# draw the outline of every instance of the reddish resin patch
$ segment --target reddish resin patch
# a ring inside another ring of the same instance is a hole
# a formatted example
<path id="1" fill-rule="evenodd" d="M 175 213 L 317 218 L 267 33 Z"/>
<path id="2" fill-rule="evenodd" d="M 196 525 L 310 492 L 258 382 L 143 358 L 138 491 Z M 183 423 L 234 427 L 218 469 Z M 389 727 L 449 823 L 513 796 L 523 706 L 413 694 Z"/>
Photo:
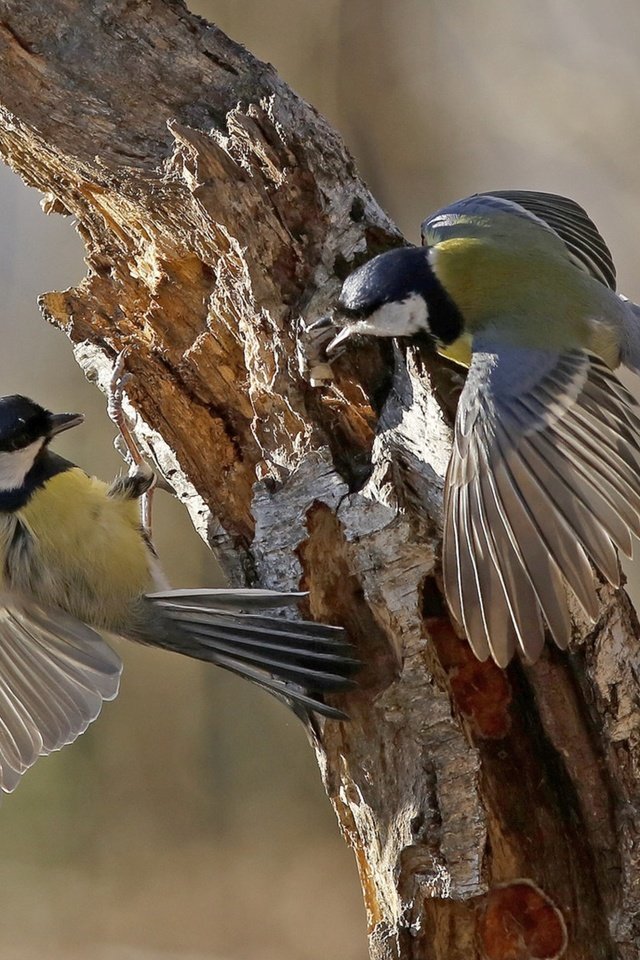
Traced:
<path id="1" fill-rule="evenodd" d="M 509 884 L 496 887 L 487 894 L 484 908 L 477 919 L 477 935 L 482 953 L 486 960 L 556 960 L 562 956 L 567 946 L 567 932 L 563 916 L 548 896 L 529 880 L 519 880 Z"/>
<path id="2" fill-rule="evenodd" d="M 426 629 L 434 642 L 442 665 L 448 674 L 452 695 L 457 707 L 463 715 L 471 720 L 479 736 L 488 739 L 501 739 L 508 734 L 511 722 L 509 708 L 511 701 L 511 689 L 507 674 L 491 661 L 481 662 L 477 660 L 467 642 L 457 637 L 448 619 L 442 618 L 430 618 L 425 621 Z"/>

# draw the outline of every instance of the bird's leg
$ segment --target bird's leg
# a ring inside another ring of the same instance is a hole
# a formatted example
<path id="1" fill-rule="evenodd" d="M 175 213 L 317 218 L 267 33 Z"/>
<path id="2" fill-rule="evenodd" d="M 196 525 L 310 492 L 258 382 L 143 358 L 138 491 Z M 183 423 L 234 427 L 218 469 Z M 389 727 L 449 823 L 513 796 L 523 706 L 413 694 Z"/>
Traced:
<path id="1" fill-rule="evenodd" d="M 107 409 L 108 415 L 118 430 L 124 451 L 116 441 L 116 445 L 130 466 L 129 474 L 114 481 L 109 492 L 109 496 L 130 499 L 140 499 L 141 523 L 146 534 L 151 540 L 151 519 L 153 490 L 156 483 L 156 474 L 149 464 L 145 461 L 131 432 L 124 413 L 122 404 L 124 393 L 124 387 L 130 378 L 130 374 L 123 372 L 127 350 L 123 349 L 117 356 L 109 386 Z"/>

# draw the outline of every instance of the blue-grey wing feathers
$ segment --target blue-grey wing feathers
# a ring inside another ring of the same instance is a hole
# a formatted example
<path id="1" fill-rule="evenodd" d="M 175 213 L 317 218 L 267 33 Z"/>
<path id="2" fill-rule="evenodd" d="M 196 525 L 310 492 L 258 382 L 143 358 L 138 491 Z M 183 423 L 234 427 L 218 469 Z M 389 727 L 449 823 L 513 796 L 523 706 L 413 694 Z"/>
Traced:
<path id="1" fill-rule="evenodd" d="M 494 232 L 500 229 L 495 215 L 507 213 L 525 220 L 534 221 L 552 233 L 564 246 L 566 253 L 577 266 L 614 291 L 616 287 L 616 272 L 611 253 L 595 225 L 581 206 L 573 201 L 557 195 L 535 191 L 507 190 L 476 194 L 454 203 L 429 216 L 422 224 L 422 237 L 424 245 L 433 245 L 455 236 L 469 236 L 475 230 L 485 228 Z"/>
<path id="2" fill-rule="evenodd" d="M 122 666 L 118 656 L 94 630 L 60 610 L 43 608 L 31 601 L 4 594 L 0 596 L 0 788 L 7 793 L 14 790 L 23 774 L 39 757 L 53 752 L 74 741 L 99 714 L 103 701 L 113 699 L 117 694 Z"/>
<path id="3" fill-rule="evenodd" d="M 528 660 L 535 660 L 543 646 L 545 623 L 559 647 L 567 646 L 571 632 L 566 595 L 567 584 L 588 616 L 595 620 L 599 607 L 589 560 L 615 586 L 620 582 L 615 547 L 630 555 L 632 533 L 640 536 L 640 426 L 633 398 L 600 360 L 577 350 L 564 353 L 499 346 L 487 335 L 478 343 L 457 413 L 455 443 L 446 483 L 443 567 L 446 594 L 454 616 L 464 626 L 473 649 L 482 660 L 490 656 L 504 667 L 518 646 Z"/>
<path id="4" fill-rule="evenodd" d="M 324 702 L 323 693 L 353 687 L 352 676 L 358 664 L 341 628 L 246 611 L 268 610 L 288 606 L 305 594 L 260 590 L 176 590 L 154 594 L 147 598 L 152 610 L 150 634 L 131 637 L 213 663 L 252 680 L 304 715 L 314 712 L 333 718 L 344 718 L 344 712 Z M 42 607 L 31 600 L 5 593 L 0 595 L 0 790 L 13 792 L 24 772 L 39 758 L 74 741 L 98 715 L 103 701 L 116 697 L 122 666 L 118 656 L 95 630 L 61 610 Z"/>

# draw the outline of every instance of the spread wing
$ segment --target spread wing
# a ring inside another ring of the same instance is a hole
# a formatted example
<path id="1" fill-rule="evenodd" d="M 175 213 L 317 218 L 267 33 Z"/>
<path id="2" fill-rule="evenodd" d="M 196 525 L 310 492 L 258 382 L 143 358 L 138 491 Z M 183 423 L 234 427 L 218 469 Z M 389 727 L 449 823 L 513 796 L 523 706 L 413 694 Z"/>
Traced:
<path id="1" fill-rule="evenodd" d="M 118 656 L 94 630 L 60 610 L 43 608 L 32 602 L 1 594 L 0 599 L 0 788 L 6 792 L 13 792 L 21 776 L 37 759 L 74 741 L 99 714 L 103 701 L 113 699 L 117 693 L 122 665 Z"/>
<path id="2" fill-rule="evenodd" d="M 505 666 L 518 646 L 530 662 L 538 657 L 544 642 L 545 623 L 559 647 L 566 647 L 571 632 L 566 593 L 567 584 L 589 617 L 595 620 L 599 609 L 589 561 L 615 586 L 620 582 L 615 546 L 630 556 L 631 534 L 640 535 L 640 424 L 632 397 L 599 359 L 579 351 L 556 352 L 499 346 L 487 335 L 476 339 L 472 365 L 458 406 L 454 447 L 446 482 L 443 569 L 446 595 L 453 614 L 462 625 L 477 656 Z"/>
<path id="3" fill-rule="evenodd" d="M 428 217 L 422 224 L 422 237 L 424 245 L 433 245 L 459 233 L 468 237 L 470 225 L 482 229 L 486 221 L 491 225 L 496 214 L 507 213 L 541 223 L 562 242 L 570 258 L 577 266 L 614 291 L 616 287 L 616 271 L 610 251 L 595 225 L 581 206 L 569 199 L 553 194 L 530 191 L 507 190 L 482 193 L 460 200 Z"/>

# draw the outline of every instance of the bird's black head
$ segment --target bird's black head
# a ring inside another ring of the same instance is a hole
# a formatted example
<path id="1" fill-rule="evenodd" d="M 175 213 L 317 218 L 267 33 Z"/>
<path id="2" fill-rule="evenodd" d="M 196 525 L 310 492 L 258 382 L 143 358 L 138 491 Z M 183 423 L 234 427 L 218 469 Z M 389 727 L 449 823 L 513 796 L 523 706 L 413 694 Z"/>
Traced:
<path id="1" fill-rule="evenodd" d="M 59 433 L 83 422 L 83 416 L 79 414 L 54 414 L 28 398 L 18 395 L 0 397 L 0 511 L 13 510 L 23 506 L 34 489 L 52 475 L 49 460 L 61 460 L 45 452 L 51 439 Z"/>
<path id="2" fill-rule="evenodd" d="M 84 418 L 82 414 L 53 414 L 35 402 L 21 395 L 0 396 L 0 452 L 8 453 L 24 449 L 40 441 L 44 443 L 49 442 L 55 435 L 83 422 Z"/>
<path id="3" fill-rule="evenodd" d="M 357 269 L 345 281 L 339 298 L 335 323 L 344 327 L 327 349 L 329 351 L 348 337 L 357 334 L 384 337 L 409 337 L 426 332 L 444 343 L 452 343 L 462 332 L 463 321 L 459 311 L 436 277 L 429 262 L 429 249 L 422 247 L 407 247 L 392 250 L 377 256 Z"/>
<path id="4" fill-rule="evenodd" d="M 350 274 L 344 282 L 338 302 L 338 306 L 347 317 L 354 319 L 366 319 L 386 304 L 406 301 L 413 294 L 419 294 L 426 300 L 427 289 L 432 283 L 432 274 L 427 261 L 427 252 L 425 248 L 417 247 L 407 247 L 389 251 L 375 257 Z"/>
<path id="5" fill-rule="evenodd" d="M 23 396 L 17 395 L 0 397 L 0 452 L 11 452 L 26 448 L 37 441 L 48 438 L 51 424 L 51 414 L 37 403 Z"/>

